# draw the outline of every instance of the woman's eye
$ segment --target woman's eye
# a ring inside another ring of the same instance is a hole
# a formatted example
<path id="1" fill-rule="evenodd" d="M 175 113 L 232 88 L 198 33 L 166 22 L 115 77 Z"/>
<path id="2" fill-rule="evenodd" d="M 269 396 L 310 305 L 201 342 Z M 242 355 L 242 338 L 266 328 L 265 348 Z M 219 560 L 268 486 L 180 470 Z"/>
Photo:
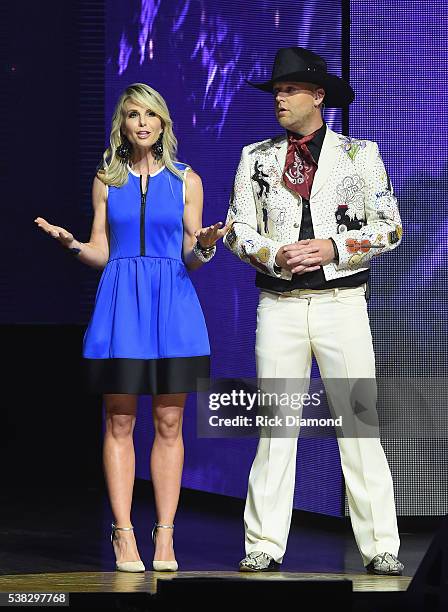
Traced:
<path id="1" fill-rule="evenodd" d="M 129 115 L 130 118 L 136 117 L 137 115 L 137 113 L 135 112 L 131 112 Z M 152 111 L 147 111 L 148 112 L 145 114 L 149 114 L 151 116 L 155 116 L 155 113 Z"/>

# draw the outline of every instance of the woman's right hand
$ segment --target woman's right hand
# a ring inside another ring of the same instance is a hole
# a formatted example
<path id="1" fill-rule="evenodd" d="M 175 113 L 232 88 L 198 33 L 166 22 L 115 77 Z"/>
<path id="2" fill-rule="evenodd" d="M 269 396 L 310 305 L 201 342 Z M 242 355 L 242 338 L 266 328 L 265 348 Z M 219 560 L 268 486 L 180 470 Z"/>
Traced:
<path id="1" fill-rule="evenodd" d="M 64 248 L 69 248 L 74 241 L 74 236 L 69 232 L 63 228 L 58 226 L 52 225 L 45 220 L 45 219 L 41 217 L 37 217 L 34 221 L 38 226 L 40 228 L 48 234 L 59 241 Z"/>

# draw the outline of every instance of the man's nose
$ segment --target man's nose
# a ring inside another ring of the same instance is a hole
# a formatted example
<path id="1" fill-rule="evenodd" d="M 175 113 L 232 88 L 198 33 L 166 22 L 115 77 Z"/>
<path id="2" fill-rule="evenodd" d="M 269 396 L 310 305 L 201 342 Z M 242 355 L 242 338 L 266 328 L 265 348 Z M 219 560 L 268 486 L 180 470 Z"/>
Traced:
<path id="1" fill-rule="evenodd" d="M 282 102 L 284 98 L 282 92 L 278 92 L 275 96 L 276 103 L 278 103 Z"/>

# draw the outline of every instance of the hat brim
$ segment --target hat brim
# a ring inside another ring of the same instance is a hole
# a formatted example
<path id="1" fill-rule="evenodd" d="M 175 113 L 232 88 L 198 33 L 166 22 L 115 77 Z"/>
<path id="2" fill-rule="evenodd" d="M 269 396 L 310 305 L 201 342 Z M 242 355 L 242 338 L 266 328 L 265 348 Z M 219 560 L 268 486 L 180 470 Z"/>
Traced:
<path id="1" fill-rule="evenodd" d="M 280 81 L 305 82 L 321 86 L 325 90 L 324 107 L 341 108 L 349 105 L 355 99 L 355 94 L 351 86 L 343 79 L 335 75 L 322 72 L 316 72 L 302 71 L 286 74 L 262 83 L 257 83 L 247 80 L 245 81 L 253 87 L 265 92 L 272 93 L 274 84 Z"/>

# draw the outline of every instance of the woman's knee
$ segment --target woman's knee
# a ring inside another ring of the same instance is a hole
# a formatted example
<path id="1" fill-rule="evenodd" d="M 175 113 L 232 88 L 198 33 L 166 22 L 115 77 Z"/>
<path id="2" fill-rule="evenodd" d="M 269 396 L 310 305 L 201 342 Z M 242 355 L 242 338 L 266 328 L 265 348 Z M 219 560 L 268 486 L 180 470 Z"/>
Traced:
<path id="1" fill-rule="evenodd" d="M 171 410 L 166 410 L 161 414 L 156 414 L 154 421 L 156 435 L 160 438 L 167 442 L 174 441 L 178 439 L 181 434 L 182 424 L 182 412 L 178 410 L 169 411 Z"/>
<path id="2" fill-rule="evenodd" d="M 110 414 L 106 416 L 106 432 L 111 434 L 114 438 L 121 439 L 126 438 L 132 436 L 135 422 L 135 417 L 130 415 L 118 414 Z"/>
<path id="3" fill-rule="evenodd" d="M 134 401 L 130 401 L 130 397 L 123 401 L 118 401 L 112 397 L 106 398 L 106 433 L 111 434 L 114 438 L 121 439 L 132 436 L 136 417 L 136 406 Z"/>

